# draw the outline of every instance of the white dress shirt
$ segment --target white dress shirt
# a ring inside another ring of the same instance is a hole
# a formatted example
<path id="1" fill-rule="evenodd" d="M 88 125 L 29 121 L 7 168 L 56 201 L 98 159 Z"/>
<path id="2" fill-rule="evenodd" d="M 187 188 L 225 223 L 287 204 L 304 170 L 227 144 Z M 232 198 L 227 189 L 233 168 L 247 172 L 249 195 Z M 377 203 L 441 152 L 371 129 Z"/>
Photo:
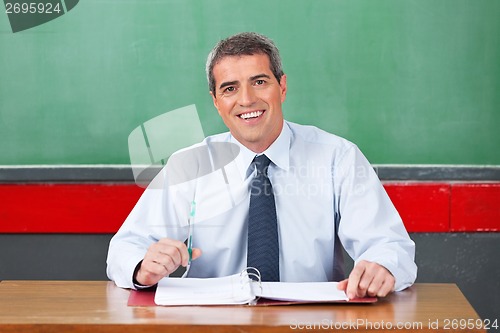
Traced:
<path id="1" fill-rule="evenodd" d="M 275 142 L 264 152 L 272 161 L 268 173 L 274 190 L 277 212 L 280 254 L 280 280 L 292 282 L 309 281 L 337 281 L 344 278 L 342 248 L 357 262 L 364 259 L 385 266 L 394 276 L 396 281 L 395 290 L 401 290 L 414 283 L 417 270 L 414 260 L 415 247 L 400 218 L 373 169 L 356 145 L 344 139 L 311 126 L 304 126 L 285 121 L 282 132 Z M 255 171 L 249 168 L 255 154 L 235 140 L 229 132 L 208 137 L 195 147 L 210 146 L 217 142 L 230 142 L 240 146 L 239 155 L 223 167 L 190 181 L 176 183 L 164 168 L 146 190 L 120 229 L 110 242 L 107 275 L 120 287 L 135 288 L 132 275 L 137 265 L 143 258 L 149 246 L 163 237 L 167 237 L 184 241 L 188 234 L 188 220 L 192 201 L 197 204 L 193 225 L 193 247 L 200 248 L 203 255 L 192 262 L 189 277 L 219 277 L 238 273 L 246 267 L 248 210 L 250 197 L 250 183 Z"/>

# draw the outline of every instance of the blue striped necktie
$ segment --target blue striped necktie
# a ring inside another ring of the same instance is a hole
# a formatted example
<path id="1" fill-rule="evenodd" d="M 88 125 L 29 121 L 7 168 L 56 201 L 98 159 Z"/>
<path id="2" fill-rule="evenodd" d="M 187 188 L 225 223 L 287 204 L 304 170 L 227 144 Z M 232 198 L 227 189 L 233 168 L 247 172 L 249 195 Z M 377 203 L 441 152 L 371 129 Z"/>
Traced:
<path id="1" fill-rule="evenodd" d="M 272 186 L 267 174 L 268 167 L 271 161 L 266 155 L 255 156 L 253 163 L 257 169 L 257 173 L 251 183 L 251 191 L 248 226 L 248 245 L 247 266 L 257 268 L 260 272 L 262 281 L 280 281 L 279 262 L 279 250 L 276 209 L 274 196 Z"/>

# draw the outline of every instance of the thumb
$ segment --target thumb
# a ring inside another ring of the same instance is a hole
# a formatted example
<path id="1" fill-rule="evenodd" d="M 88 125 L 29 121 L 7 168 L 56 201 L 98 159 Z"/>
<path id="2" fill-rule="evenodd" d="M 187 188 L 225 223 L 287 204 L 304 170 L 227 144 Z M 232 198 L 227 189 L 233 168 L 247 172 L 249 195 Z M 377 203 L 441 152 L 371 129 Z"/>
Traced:
<path id="1" fill-rule="evenodd" d="M 337 287 L 337 289 L 341 290 L 346 291 L 348 282 L 348 279 L 344 279 L 344 280 L 338 282 Z"/>
<path id="2" fill-rule="evenodd" d="M 201 249 L 197 248 L 193 248 L 192 251 L 192 260 L 194 260 L 198 258 L 202 255 L 202 253 Z"/>

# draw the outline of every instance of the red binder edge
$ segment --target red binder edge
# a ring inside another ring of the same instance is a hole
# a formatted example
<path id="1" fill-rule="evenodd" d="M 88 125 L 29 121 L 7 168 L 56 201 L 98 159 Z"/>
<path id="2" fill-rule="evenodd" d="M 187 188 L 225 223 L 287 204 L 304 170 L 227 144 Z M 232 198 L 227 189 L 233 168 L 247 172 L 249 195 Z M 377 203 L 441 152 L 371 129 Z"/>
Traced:
<path id="1" fill-rule="evenodd" d="M 326 301 L 322 302 L 312 301 L 283 301 L 273 300 L 262 298 L 258 300 L 256 306 L 265 306 L 288 305 L 311 304 L 363 304 L 374 303 L 378 301 L 378 297 L 366 297 L 364 298 L 358 298 L 352 299 L 348 301 Z M 157 306 L 154 301 L 155 294 L 155 290 L 131 290 L 130 293 L 127 304 L 129 306 L 140 306 L 144 307 L 151 306 Z"/>

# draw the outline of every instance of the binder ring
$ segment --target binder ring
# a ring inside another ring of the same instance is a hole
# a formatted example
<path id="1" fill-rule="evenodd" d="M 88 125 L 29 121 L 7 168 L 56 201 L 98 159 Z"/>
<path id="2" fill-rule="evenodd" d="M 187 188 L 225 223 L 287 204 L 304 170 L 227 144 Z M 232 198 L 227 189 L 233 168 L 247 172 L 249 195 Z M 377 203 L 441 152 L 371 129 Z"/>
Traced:
<path id="1" fill-rule="evenodd" d="M 247 284 L 253 283 L 257 283 L 260 289 L 260 290 L 262 294 L 263 287 L 262 289 L 261 276 L 260 272 L 257 268 L 253 267 L 247 267 L 240 272 L 240 277 L 242 277 L 241 281 L 242 287 L 241 285 L 242 290 Z M 255 299 L 251 301 L 250 305 L 253 305 L 258 304 L 257 303 L 260 298 L 260 296 L 253 298 Z M 245 278 L 243 280 L 243 277 L 247 277 Z"/>

